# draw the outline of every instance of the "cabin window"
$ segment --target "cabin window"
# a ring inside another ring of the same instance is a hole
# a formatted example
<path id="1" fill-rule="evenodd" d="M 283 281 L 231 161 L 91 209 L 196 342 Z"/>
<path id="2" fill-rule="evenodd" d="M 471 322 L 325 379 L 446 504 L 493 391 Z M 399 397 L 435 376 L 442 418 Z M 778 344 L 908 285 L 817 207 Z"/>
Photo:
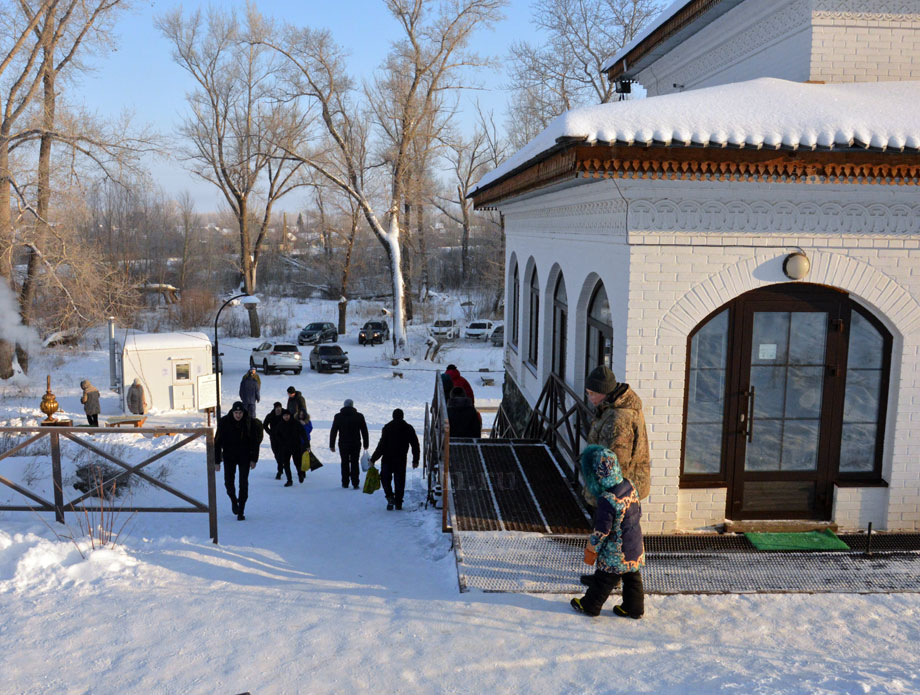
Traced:
<path id="1" fill-rule="evenodd" d="M 187 381 L 191 380 L 191 366 L 189 362 L 184 362 L 182 363 L 176 363 L 175 368 L 175 381 Z"/>

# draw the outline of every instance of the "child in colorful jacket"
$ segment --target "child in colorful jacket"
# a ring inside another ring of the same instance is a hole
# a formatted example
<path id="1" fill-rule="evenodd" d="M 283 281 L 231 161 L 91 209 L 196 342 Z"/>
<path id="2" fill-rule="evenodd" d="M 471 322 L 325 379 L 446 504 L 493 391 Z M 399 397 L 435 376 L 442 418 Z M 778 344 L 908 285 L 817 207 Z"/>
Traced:
<path id="1" fill-rule="evenodd" d="M 604 603 L 614 589 L 623 581 L 622 604 L 614 607 L 613 613 L 619 617 L 641 618 L 644 612 L 644 596 L 640 568 L 645 564 L 643 540 L 640 525 L 641 510 L 638 496 L 633 484 L 623 477 L 616 455 L 610 450 L 597 445 L 590 445 L 583 451 L 580 461 L 585 486 L 598 501 L 593 530 L 586 545 L 584 563 L 597 566 L 594 575 L 582 575 L 581 581 L 589 587 L 582 598 L 572 598 L 571 605 L 576 611 L 592 616 L 599 615 Z"/>

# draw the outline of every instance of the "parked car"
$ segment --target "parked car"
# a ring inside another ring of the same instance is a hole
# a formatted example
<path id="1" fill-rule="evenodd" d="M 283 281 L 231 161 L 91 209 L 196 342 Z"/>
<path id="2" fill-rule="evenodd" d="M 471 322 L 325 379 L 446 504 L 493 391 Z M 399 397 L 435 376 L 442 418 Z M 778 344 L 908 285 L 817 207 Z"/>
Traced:
<path id="1" fill-rule="evenodd" d="M 264 342 L 252 350 L 249 362 L 251 368 L 261 368 L 266 375 L 275 371 L 290 371 L 296 374 L 300 374 L 302 370 L 302 355 L 295 344 Z"/>
<path id="2" fill-rule="evenodd" d="M 311 350 L 309 356 L 310 368 L 319 372 L 326 371 L 340 370 L 345 373 L 349 373 L 350 365 L 346 352 L 340 346 L 318 345 Z"/>
<path id="3" fill-rule="evenodd" d="M 390 335 L 388 325 L 385 321 L 367 321 L 359 332 L 358 337 L 358 341 L 360 345 L 371 344 L 377 342 L 382 343 L 389 340 Z"/>
<path id="4" fill-rule="evenodd" d="M 490 340 L 492 345 L 498 347 L 502 347 L 504 344 L 504 324 L 499 324 L 501 325 L 496 326 L 491 335 Z"/>
<path id="5" fill-rule="evenodd" d="M 315 322 L 309 324 L 301 330 L 298 336 L 298 345 L 312 344 L 316 344 L 324 342 L 338 342 L 338 331 L 336 326 L 329 322 Z"/>
<path id="6" fill-rule="evenodd" d="M 460 331 L 459 327 L 455 319 L 437 319 L 432 325 L 429 330 L 430 336 L 437 338 L 444 338 L 451 339 L 459 337 Z"/>
<path id="7" fill-rule="evenodd" d="M 495 323 L 491 320 L 477 319 L 469 323 L 464 330 L 464 337 L 472 339 L 481 339 L 485 340 L 490 337 L 495 327 Z"/>

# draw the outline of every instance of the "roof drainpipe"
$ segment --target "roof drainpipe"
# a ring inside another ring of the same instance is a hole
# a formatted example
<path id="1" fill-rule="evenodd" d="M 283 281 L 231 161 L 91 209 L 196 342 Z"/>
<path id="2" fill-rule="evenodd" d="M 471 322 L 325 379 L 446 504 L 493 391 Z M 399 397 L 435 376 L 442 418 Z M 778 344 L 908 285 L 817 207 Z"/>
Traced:
<path id="1" fill-rule="evenodd" d="M 121 380 L 118 367 L 118 356 L 117 343 L 115 337 L 115 317 L 111 316 L 107 318 L 110 360 L 110 389 L 121 394 Z"/>

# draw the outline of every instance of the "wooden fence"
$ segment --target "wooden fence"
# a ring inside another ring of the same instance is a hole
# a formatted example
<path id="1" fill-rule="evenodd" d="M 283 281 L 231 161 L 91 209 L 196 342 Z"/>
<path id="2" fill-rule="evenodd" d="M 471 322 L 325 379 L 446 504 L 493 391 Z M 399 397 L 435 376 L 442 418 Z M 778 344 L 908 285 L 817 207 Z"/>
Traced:
<path id="1" fill-rule="evenodd" d="M 46 437 L 50 440 L 51 473 L 54 501 L 47 500 L 36 492 L 25 488 L 0 474 L 0 482 L 32 501 L 31 505 L 0 505 L 0 511 L 15 511 L 54 512 L 56 521 L 63 524 L 65 511 L 78 513 L 107 511 L 111 508 L 85 503 L 99 487 L 106 488 L 115 478 L 100 481 L 92 490 L 68 501 L 64 500 L 61 460 L 61 438 L 69 440 L 130 473 L 184 501 L 189 506 L 173 507 L 156 507 L 120 506 L 121 511 L 144 513 L 208 513 L 210 538 L 216 544 L 218 540 L 214 446 L 214 434 L 210 428 L 170 428 L 169 435 L 186 435 L 183 439 L 136 464 L 130 464 L 103 450 L 92 441 L 108 435 L 163 435 L 162 428 L 133 428 L 129 430 L 64 426 L 58 427 L 0 427 L 0 436 L 30 436 L 9 449 L 0 453 L 0 461 L 12 456 Z M 205 504 L 146 473 L 143 469 L 153 463 L 186 446 L 199 438 L 204 438 L 206 443 L 206 466 L 208 500 Z"/>

